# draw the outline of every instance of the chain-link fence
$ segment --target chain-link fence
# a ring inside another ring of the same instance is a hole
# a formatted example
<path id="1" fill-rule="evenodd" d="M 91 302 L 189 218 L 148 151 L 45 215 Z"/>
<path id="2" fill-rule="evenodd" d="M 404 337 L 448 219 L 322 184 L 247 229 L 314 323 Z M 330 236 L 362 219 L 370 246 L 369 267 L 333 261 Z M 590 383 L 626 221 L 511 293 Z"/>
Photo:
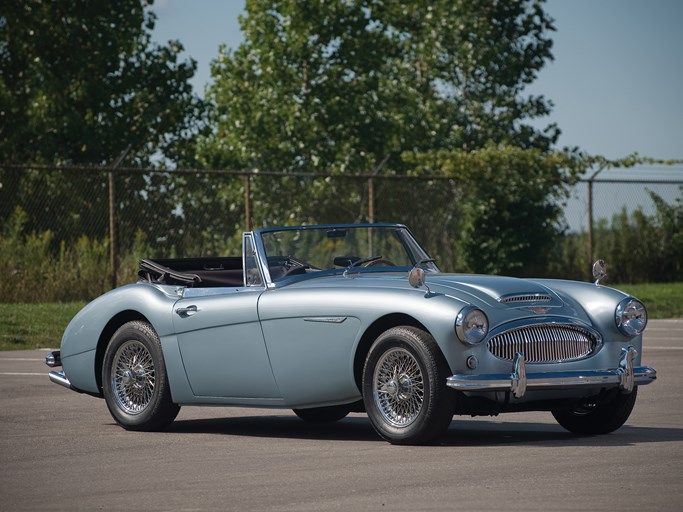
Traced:
<path id="1" fill-rule="evenodd" d="M 413 178 L 400 176 L 280 174 L 263 172 L 110 168 L 11 166 L 0 171 L 0 213 L 3 260 L 21 262 L 12 272 L 18 275 L 0 277 L 6 283 L 11 279 L 20 279 L 26 286 L 25 300 L 32 298 L 31 289 L 54 271 L 54 297 L 68 299 L 74 292 L 59 294 L 60 286 L 82 288 L 81 295 L 97 295 L 97 291 L 135 280 L 136 258 L 239 254 L 241 231 L 277 224 L 371 222 L 385 221 L 406 223 L 446 271 L 457 271 L 456 241 L 448 230 L 458 222 L 460 189 L 454 180 L 440 176 Z M 652 215 L 656 211 L 650 191 L 671 205 L 682 200 L 683 168 L 662 168 L 654 172 L 609 170 L 582 180 L 572 190 L 564 214 L 571 232 L 589 234 L 586 261 L 593 252 L 593 225 L 608 223 L 624 210 Z M 70 282 L 61 277 L 75 268 L 81 270 Z"/>
<path id="2" fill-rule="evenodd" d="M 594 232 L 595 227 L 604 224 L 611 225 L 614 219 L 622 214 L 631 215 L 638 211 L 648 217 L 656 217 L 657 209 L 653 195 L 660 198 L 668 204 L 674 205 L 683 200 L 683 166 L 640 166 L 632 168 L 603 168 L 584 177 L 571 191 L 569 199 L 564 209 L 565 219 L 570 232 L 588 234 L 588 252 L 592 259 L 595 254 L 595 246 L 599 243 Z"/>

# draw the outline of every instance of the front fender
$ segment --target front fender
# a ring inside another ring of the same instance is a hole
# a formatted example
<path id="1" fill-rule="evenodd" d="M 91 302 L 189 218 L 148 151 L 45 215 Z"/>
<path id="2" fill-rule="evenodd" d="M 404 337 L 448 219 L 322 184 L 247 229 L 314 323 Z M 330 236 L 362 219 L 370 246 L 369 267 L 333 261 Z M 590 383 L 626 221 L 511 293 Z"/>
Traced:
<path id="1" fill-rule="evenodd" d="M 74 388 L 89 393 L 99 393 L 96 371 L 98 342 L 110 321 L 118 315 L 127 312 L 131 312 L 146 319 L 161 337 L 171 333 L 173 328 L 171 315 L 173 304 L 180 298 L 172 293 L 173 287 L 164 287 L 140 283 L 120 287 L 108 292 L 92 301 L 77 313 L 68 325 L 62 337 L 60 352 L 63 370 Z"/>
<path id="2" fill-rule="evenodd" d="M 601 331 L 606 339 L 629 340 L 617 329 L 615 318 L 616 308 L 620 301 L 630 295 L 616 289 L 584 282 L 552 280 L 538 280 L 544 285 L 554 290 L 567 303 L 575 307 L 581 308 L 591 321 L 594 327 Z"/>

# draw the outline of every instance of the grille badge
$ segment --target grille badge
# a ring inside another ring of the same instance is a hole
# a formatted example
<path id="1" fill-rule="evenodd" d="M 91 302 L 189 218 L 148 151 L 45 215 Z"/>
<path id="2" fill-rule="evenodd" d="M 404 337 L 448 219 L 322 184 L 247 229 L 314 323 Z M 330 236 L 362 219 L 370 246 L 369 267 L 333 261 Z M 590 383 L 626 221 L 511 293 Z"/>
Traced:
<path id="1" fill-rule="evenodd" d="M 530 306 L 532 307 L 528 307 L 524 308 L 524 309 L 536 314 L 544 314 L 548 312 L 551 308 L 550 307 L 534 306 Z"/>

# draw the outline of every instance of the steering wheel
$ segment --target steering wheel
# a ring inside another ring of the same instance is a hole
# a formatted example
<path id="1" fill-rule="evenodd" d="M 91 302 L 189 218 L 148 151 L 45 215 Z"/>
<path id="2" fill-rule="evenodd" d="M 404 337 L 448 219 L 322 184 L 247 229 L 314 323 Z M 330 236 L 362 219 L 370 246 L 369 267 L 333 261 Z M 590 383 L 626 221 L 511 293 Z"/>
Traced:
<path id="1" fill-rule="evenodd" d="M 286 260 L 283 262 L 283 266 L 285 269 L 283 277 L 286 276 L 306 273 L 306 269 L 316 270 L 320 270 L 320 269 L 307 263 L 292 256 L 287 256 Z"/>

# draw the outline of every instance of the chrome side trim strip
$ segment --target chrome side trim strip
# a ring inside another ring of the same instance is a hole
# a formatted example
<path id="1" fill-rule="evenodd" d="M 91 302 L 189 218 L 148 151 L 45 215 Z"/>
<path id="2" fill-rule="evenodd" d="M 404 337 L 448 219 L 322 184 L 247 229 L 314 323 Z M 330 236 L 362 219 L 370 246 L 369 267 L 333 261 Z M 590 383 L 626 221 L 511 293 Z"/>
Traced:
<path id="1" fill-rule="evenodd" d="M 516 356 L 511 374 L 453 375 L 447 378 L 447 387 L 461 391 L 511 391 L 516 398 L 522 398 L 528 389 L 567 389 L 583 387 L 618 387 L 624 393 L 630 393 L 636 385 L 648 385 L 658 377 L 655 369 L 646 366 L 634 367 L 633 362 L 637 351 L 632 347 L 623 350 L 617 368 L 601 370 L 573 371 L 533 373 L 527 373 L 524 358 L 521 353 Z"/>
<path id="2" fill-rule="evenodd" d="M 51 382 L 58 384 L 65 387 L 69 389 L 73 389 L 70 382 L 63 371 L 51 371 L 48 376 Z"/>
<path id="3" fill-rule="evenodd" d="M 348 317 L 304 317 L 303 320 L 307 322 L 311 322 L 332 323 L 337 323 L 335 324 L 343 323 Z"/>

